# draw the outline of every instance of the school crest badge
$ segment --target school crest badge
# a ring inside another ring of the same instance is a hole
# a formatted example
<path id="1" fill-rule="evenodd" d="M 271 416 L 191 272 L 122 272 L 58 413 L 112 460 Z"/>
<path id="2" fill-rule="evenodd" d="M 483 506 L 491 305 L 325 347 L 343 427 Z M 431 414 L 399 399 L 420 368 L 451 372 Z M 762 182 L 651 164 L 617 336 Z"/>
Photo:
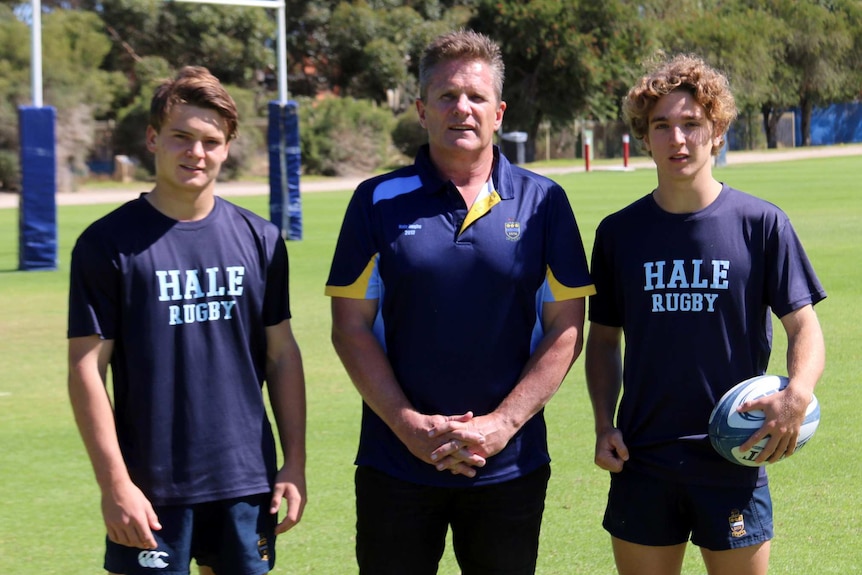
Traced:
<path id="1" fill-rule="evenodd" d="M 521 231 L 521 227 L 520 223 L 515 221 L 510 220 L 505 223 L 505 234 L 507 239 L 511 241 L 517 241 L 520 237 Z"/>
<path id="2" fill-rule="evenodd" d="M 745 536 L 746 533 L 743 515 L 738 510 L 734 509 L 731 512 L 728 518 L 730 529 L 730 533 L 732 537 L 737 538 Z"/>

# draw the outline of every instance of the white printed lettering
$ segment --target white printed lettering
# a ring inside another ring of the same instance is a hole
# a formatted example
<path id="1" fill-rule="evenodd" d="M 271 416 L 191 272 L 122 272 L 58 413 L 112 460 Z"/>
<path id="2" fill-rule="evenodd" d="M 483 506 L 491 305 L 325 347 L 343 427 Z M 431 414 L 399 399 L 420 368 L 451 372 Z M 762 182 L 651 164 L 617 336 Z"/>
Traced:
<path id="1" fill-rule="evenodd" d="M 159 287 L 159 301 L 171 301 L 184 300 L 188 303 L 168 306 L 168 325 L 175 325 L 232 319 L 233 309 L 237 303 L 235 299 L 229 300 L 208 299 L 207 301 L 199 301 L 203 298 L 217 298 L 227 296 L 237 297 L 242 295 L 245 270 L 244 266 L 228 266 L 223 271 L 218 267 L 208 267 L 201 271 L 196 269 L 186 270 L 156 270 L 156 275 Z"/>
<path id="2" fill-rule="evenodd" d="M 242 295 L 243 289 L 242 285 L 245 269 L 241 266 L 230 266 L 225 269 L 228 275 L 228 295 L 235 296 Z"/>
<path id="3" fill-rule="evenodd" d="M 664 261 L 658 262 L 647 262 L 644 264 L 645 272 L 645 284 L 644 291 L 650 291 L 654 289 L 662 289 L 665 287 L 663 279 Z M 653 266 L 657 267 L 656 271 L 653 271 Z M 657 280 L 656 284 L 652 283 Z"/>
<path id="4" fill-rule="evenodd" d="M 220 303 L 224 309 L 224 314 L 223 319 L 227 320 L 232 319 L 232 310 L 236 304 L 236 301 L 222 301 Z"/>
<path id="5" fill-rule="evenodd" d="M 684 312 L 698 312 L 705 311 L 711 313 L 715 311 L 714 303 L 719 295 L 715 293 L 701 293 L 672 292 L 668 293 L 657 293 L 651 294 L 652 308 L 652 313 L 673 312 L 677 311 Z"/>
<path id="6" fill-rule="evenodd" d="M 670 279 L 667 284 L 667 288 L 671 289 L 682 288 L 688 288 L 689 286 L 686 276 L 683 260 L 673 260 L 673 266 Z"/>
<path id="7" fill-rule="evenodd" d="M 643 264 L 645 276 L 644 291 L 651 291 L 661 289 L 685 289 L 694 288 L 729 289 L 728 275 L 730 266 L 729 260 L 711 260 L 712 278 L 710 283 L 703 275 L 703 260 L 695 259 L 688 263 L 683 260 L 673 260 L 670 266 L 664 261 L 647 262 Z M 670 267 L 669 277 L 665 278 L 665 269 Z"/>
<path id="8" fill-rule="evenodd" d="M 195 304 L 173 305 L 169 306 L 169 325 L 179 325 L 187 323 L 198 323 L 210 321 L 227 320 L 232 319 L 232 313 L 237 301 L 211 301 L 209 302 Z"/>
<path id="9" fill-rule="evenodd" d="M 156 274 L 159 284 L 159 301 L 166 301 L 183 299 L 180 290 L 180 270 L 157 270 Z M 170 280 L 167 279 L 170 275 Z"/>
<path id="10" fill-rule="evenodd" d="M 707 280 L 701 277 L 701 267 L 703 263 L 703 260 L 698 259 L 692 260 L 693 268 L 693 273 L 692 277 L 691 288 L 706 288 L 708 284 Z"/>
<path id="11" fill-rule="evenodd" d="M 208 285 L 207 297 L 224 296 L 224 287 L 219 285 L 217 275 L 219 268 L 214 266 L 213 268 L 207 268 L 206 270 Z"/>
<path id="12" fill-rule="evenodd" d="M 184 299 L 188 300 L 203 297 L 204 293 L 201 288 L 197 270 L 187 270 L 186 275 Z"/>
<path id="13" fill-rule="evenodd" d="M 713 268 L 713 278 L 711 286 L 711 289 L 728 289 L 728 280 L 727 280 L 730 263 L 728 260 L 713 260 L 712 264 Z"/>

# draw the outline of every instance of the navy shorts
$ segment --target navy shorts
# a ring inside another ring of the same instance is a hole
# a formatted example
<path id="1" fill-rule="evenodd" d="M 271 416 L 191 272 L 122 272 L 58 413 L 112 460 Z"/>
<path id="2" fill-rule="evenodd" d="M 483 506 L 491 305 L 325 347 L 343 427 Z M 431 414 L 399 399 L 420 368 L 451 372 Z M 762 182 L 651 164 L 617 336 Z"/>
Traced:
<path id="1" fill-rule="evenodd" d="M 396 479 L 371 468 L 360 466 L 356 471 L 357 538 L 356 551 L 360 575 L 435 575 L 443 553 L 448 529 L 452 529 L 453 550 L 463 575 L 530 575 L 535 572 L 544 503 L 551 467 L 546 465 L 518 479 L 487 486 L 451 488 L 420 485 Z"/>
<path id="2" fill-rule="evenodd" d="M 709 550 L 718 551 L 746 547 L 765 542 L 773 538 L 772 502 L 768 486 L 756 487 L 724 487 L 692 485 L 624 469 L 621 473 L 612 473 L 607 506 L 602 526 L 613 536 L 625 541 L 648 546 L 664 546 L 680 544 L 690 540 L 696 545 Z"/>
<path id="3" fill-rule="evenodd" d="M 127 575 L 190 575 L 190 563 L 194 558 L 199 565 L 208 566 L 218 574 L 264 575 L 273 569 L 275 562 L 275 536 L 276 516 L 269 513 L 270 494 L 261 494 L 238 498 L 181 506 L 163 506 L 154 508 L 163 529 L 152 532 L 158 544 L 157 549 L 145 550 L 124 546 L 108 540 L 104 566 L 107 571 Z"/>

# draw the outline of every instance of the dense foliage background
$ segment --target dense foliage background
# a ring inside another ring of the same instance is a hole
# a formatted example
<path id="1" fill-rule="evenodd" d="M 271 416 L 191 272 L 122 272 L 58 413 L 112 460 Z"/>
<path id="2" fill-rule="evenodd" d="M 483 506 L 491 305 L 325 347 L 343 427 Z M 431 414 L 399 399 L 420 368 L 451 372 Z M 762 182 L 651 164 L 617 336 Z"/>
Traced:
<path id="1" fill-rule="evenodd" d="M 286 0 L 289 98 L 300 101 L 303 168 L 307 173 L 340 174 L 379 169 L 410 155 L 419 141 L 412 109 L 417 89 L 418 55 L 429 40 L 441 32 L 466 26 L 485 33 L 500 42 L 508 70 L 503 98 L 508 102 L 504 131 L 526 131 L 531 152 L 541 134 L 557 134 L 555 146 L 574 148 L 578 122 L 618 120 L 620 98 L 649 58 L 658 52 L 696 52 L 729 74 L 741 111 L 744 147 L 776 147 L 779 118 L 791 107 L 802 113 L 802 145 L 810 144 L 809 120 L 812 107 L 858 100 L 862 94 L 862 0 L 469 0 Z M 57 108 L 60 188 L 68 188 L 91 168 L 121 153 L 135 159 L 143 176 L 153 167 L 142 145 L 148 103 L 154 84 L 184 64 L 205 65 L 229 86 L 243 113 L 242 137 L 225 175 L 232 178 L 253 169 L 263 138 L 267 102 L 276 98 L 276 13 L 269 9 L 151 0 L 43 0 L 42 5 L 44 104 Z M 18 154 L 17 107 L 30 104 L 30 28 L 32 4 L 18 0 L 0 0 L 0 188 L 17 186 Z"/>

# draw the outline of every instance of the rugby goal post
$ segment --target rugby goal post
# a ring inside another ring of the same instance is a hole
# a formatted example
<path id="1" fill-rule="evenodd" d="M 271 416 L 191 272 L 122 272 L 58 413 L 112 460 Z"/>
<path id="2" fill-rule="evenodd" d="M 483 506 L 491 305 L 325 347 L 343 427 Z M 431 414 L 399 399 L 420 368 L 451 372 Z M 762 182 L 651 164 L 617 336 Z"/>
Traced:
<path id="1" fill-rule="evenodd" d="M 56 270 L 58 265 L 56 198 L 57 168 L 55 128 L 55 108 L 43 106 L 42 97 L 41 16 L 41 0 L 31 0 L 31 75 L 32 105 L 18 107 L 19 148 L 21 171 L 21 189 L 19 201 L 19 270 Z"/>
<path id="2" fill-rule="evenodd" d="M 287 240 L 301 240 L 303 231 L 300 189 L 301 159 L 298 107 L 296 102 L 288 100 L 286 38 L 286 9 L 284 0 L 165 0 L 170 1 L 192 3 L 230 5 L 276 9 L 277 13 L 277 54 L 278 100 L 269 102 L 268 111 L 267 144 L 268 148 L 270 197 L 270 221 L 279 227 L 283 238 Z"/>
<path id="3" fill-rule="evenodd" d="M 57 186 L 56 111 L 53 107 L 43 105 L 41 34 L 41 0 L 31 0 L 31 76 L 32 106 L 19 106 L 19 142 L 22 186 L 19 201 L 19 271 L 54 270 L 58 268 L 57 216 L 56 198 Z M 279 99 L 270 103 L 267 135 L 270 193 L 270 221 L 277 225 L 286 240 L 302 240 L 302 210 L 299 184 L 301 165 L 297 104 L 288 100 L 286 62 L 286 20 L 284 0 L 166 0 L 269 8 L 277 10 L 278 27 L 277 50 Z"/>

